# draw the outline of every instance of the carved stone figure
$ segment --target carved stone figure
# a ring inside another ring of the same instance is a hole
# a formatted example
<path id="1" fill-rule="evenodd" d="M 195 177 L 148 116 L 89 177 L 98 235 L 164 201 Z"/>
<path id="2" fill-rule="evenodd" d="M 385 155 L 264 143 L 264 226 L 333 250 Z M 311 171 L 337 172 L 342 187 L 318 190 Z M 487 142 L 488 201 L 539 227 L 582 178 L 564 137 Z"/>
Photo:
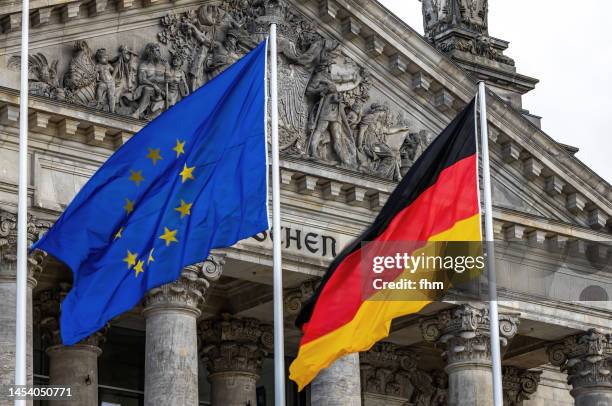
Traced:
<path id="1" fill-rule="evenodd" d="M 400 150 L 408 134 L 409 129 L 406 125 L 394 126 L 391 124 L 389 107 L 374 102 L 370 107 L 369 111 L 365 114 L 359 123 L 357 137 L 357 148 L 360 163 L 368 170 L 377 175 L 388 179 L 397 180 L 401 179 L 401 154 Z"/>
<path id="2" fill-rule="evenodd" d="M 188 22 L 184 22 L 183 25 L 185 31 L 196 41 L 197 45 L 193 53 L 189 71 L 189 82 L 191 91 L 194 91 L 205 83 L 207 79 L 205 69 L 205 64 L 209 54 L 209 48 L 212 42 L 212 41 L 209 35 L 206 31 L 200 31 L 195 25 Z"/>
<path id="3" fill-rule="evenodd" d="M 116 71 L 113 66 L 109 63 L 107 52 L 105 48 L 101 48 L 97 50 L 95 57 L 96 61 L 95 69 L 96 73 L 96 81 L 97 85 L 96 90 L 96 107 L 114 113 L 116 101 L 115 94 L 115 77 Z"/>
<path id="4" fill-rule="evenodd" d="M 34 95 L 47 97 L 61 100 L 65 100 L 65 92 L 59 86 L 57 74 L 57 67 L 58 61 L 54 60 L 50 65 L 44 54 L 40 53 L 36 53 L 28 56 L 28 74 L 29 92 Z M 19 70 L 21 59 L 19 55 L 10 57 L 7 66 L 10 69 Z"/>
<path id="5" fill-rule="evenodd" d="M 165 96 L 165 77 L 167 62 L 162 58 L 159 45 L 155 43 L 148 43 L 145 48 L 138 70 L 138 86 L 135 90 L 132 100 L 125 100 L 130 104 L 137 107 L 131 115 L 136 118 L 151 118 L 159 114 L 164 106 Z"/>
<path id="6" fill-rule="evenodd" d="M 280 55 L 279 74 L 280 78 L 279 89 L 279 126 L 281 130 L 281 148 L 297 155 L 304 155 L 306 147 L 306 141 L 305 132 L 308 114 L 307 101 L 305 97 L 305 92 L 314 68 L 326 57 L 327 52 L 337 46 L 335 42 L 317 38 L 307 47 L 305 51 L 301 52 L 296 41 L 280 37 L 278 49 Z"/>
<path id="7" fill-rule="evenodd" d="M 337 88 L 330 75 L 329 67 L 321 64 L 317 69 L 306 90 L 306 94 L 320 98 L 312 110 L 310 127 L 312 130 L 309 141 L 308 150 L 310 156 L 322 160 L 328 159 L 323 150 L 324 145 L 330 143 L 342 166 L 349 168 L 357 168 L 355 141 L 344 110 L 344 106 Z M 327 131 L 331 139 L 322 138 Z"/>
<path id="8" fill-rule="evenodd" d="M 75 42 L 73 50 L 73 55 L 63 79 L 63 84 L 71 93 L 73 101 L 78 104 L 89 105 L 95 100 L 96 84 L 97 73 L 96 72 L 96 66 L 93 59 L 93 54 L 89 46 L 86 41 L 80 40 Z"/>
<path id="9" fill-rule="evenodd" d="M 223 41 L 215 41 L 212 43 L 211 56 L 207 61 L 206 67 L 211 78 L 215 77 L 229 66 L 238 60 L 241 56 L 238 49 L 238 43 L 239 31 L 234 28 L 229 28 Z"/>
<path id="10" fill-rule="evenodd" d="M 131 50 L 126 46 L 122 44 L 119 48 L 119 54 L 109 62 L 114 66 L 116 96 L 117 99 L 124 95 L 128 95 L 135 90 L 137 82 L 137 75 L 138 65 L 137 60 L 138 54 Z"/>
<path id="11" fill-rule="evenodd" d="M 57 60 L 51 63 L 40 53 L 30 56 L 30 91 L 35 94 L 142 119 L 152 119 L 231 65 L 267 36 L 270 22 L 277 22 L 279 65 L 279 134 L 281 149 L 286 155 L 311 157 L 322 162 L 397 180 L 420 152 L 423 140 L 407 131 L 407 126 L 393 119 L 390 108 L 373 105 L 364 112 L 364 107 L 369 105 L 371 83 L 368 70 L 343 53 L 338 43 L 319 34 L 313 22 L 301 16 L 283 0 L 223 0 L 178 13 L 170 13 L 161 18 L 157 41 L 165 46 L 163 51 L 158 43 L 147 43 L 142 50 L 132 50 L 121 44 L 116 55 L 101 48 L 95 55 L 85 40 L 75 41 L 71 59 L 58 84 Z M 447 20 L 457 0 L 425 0 L 424 6 L 432 17 L 430 22 Z M 497 56 L 485 46 L 479 47 L 472 40 L 469 46 Z M 9 59 L 9 66 L 19 66 L 18 55 Z M 472 14 L 481 9 L 470 1 Z M 164 60 L 168 51 L 169 63 Z"/>
<path id="12" fill-rule="evenodd" d="M 188 95 L 189 91 L 186 76 L 182 68 L 184 62 L 180 54 L 172 53 L 170 65 L 165 73 L 166 91 L 166 109 L 177 103 L 182 98 Z"/>

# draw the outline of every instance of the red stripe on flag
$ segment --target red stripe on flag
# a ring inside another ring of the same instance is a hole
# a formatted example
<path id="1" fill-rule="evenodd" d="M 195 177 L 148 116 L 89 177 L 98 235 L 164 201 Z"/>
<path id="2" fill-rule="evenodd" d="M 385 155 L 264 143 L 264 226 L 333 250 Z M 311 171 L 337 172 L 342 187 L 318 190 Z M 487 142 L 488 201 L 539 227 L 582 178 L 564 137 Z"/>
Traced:
<path id="1" fill-rule="evenodd" d="M 374 241 L 427 241 L 430 237 L 450 228 L 458 221 L 468 218 L 479 212 L 476 173 L 476 154 L 459 161 L 443 170 L 435 183 L 421 194 L 413 203 L 398 213 L 385 230 Z M 359 248 L 344 259 L 327 282 L 318 298 L 309 322 L 304 325 L 304 335 L 300 344 L 303 345 L 336 329 L 352 320 L 363 301 L 361 289 L 362 285 L 362 274 L 360 270 L 361 252 Z"/>

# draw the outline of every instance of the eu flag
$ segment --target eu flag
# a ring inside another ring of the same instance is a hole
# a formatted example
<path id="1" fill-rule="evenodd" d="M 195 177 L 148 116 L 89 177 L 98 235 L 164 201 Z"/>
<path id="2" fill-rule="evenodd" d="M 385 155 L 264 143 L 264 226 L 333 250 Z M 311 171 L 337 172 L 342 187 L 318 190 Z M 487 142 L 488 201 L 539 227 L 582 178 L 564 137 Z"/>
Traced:
<path id="1" fill-rule="evenodd" d="M 66 264 L 74 273 L 73 288 L 63 302 L 61 312 L 61 335 L 64 344 L 71 345 L 99 330 L 111 319 L 135 306 L 150 289 L 178 279 L 183 267 L 205 260 L 213 248 L 227 247 L 268 228 L 265 120 L 265 68 L 266 46 L 265 41 L 218 76 L 152 121 L 110 157 L 81 190 L 54 225 L 33 247 L 46 251 Z"/>

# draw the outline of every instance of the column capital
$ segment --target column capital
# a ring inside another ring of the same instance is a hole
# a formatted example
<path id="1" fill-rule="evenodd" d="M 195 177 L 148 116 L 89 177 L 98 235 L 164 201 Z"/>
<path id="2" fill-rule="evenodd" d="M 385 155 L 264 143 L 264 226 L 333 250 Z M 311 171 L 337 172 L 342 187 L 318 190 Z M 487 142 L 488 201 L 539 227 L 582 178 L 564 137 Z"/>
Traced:
<path id="1" fill-rule="evenodd" d="M 522 406 L 524 400 L 529 400 L 530 396 L 536 392 L 541 378 L 542 371 L 527 370 L 511 366 L 505 366 L 502 371 L 503 377 L 503 386 L 504 406 Z"/>
<path id="2" fill-rule="evenodd" d="M 210 282 L 218 280 L 221 275 L 225 261 L 224 257 L 219 255 L 210 255 L 204 262 L 188 266 L 183 269 L 179 278 L 175 281 L 152 289 L 145 295 L 143 315 L 146 317 L 155 312 L 161 310 L 175 310 L 191 312 L 195 314 L 197 318 L 201 315 L 200 307 L 204 302 L 207 291 L 210 286 Z"/>
<path id="3" fill-rule="evenodd" d="M 292 289 L 286 289 L 284 293 L 284 311 L 286 316 L 293 317 L 297 316 L 302 309 L 304 304 L 313 294 L 318 284 L 318 280 L 310 280 L 302 282 L 299 286 Z"/>
<path id="4" fill-rule="evenodd" d="M 253 375 L 259 375 L 265 353 L 273 351 L 273 331 L 271 326 L 252 318 L 240 318 L 225 314 L 219 317 L 204 320 L 199 323 L 199 337 L 201 341 L 200 357 L 206 361 L 210 375 L 225 373 L 243 373 Z"/>
<path id="5" fill-rule="evenodd" d="M 0 210 L 0 278 L 4 277 L 15 278 L 17 255 L 17 215 L 8 211 Z M 51 226 L 51 222 L 39 219 L 28 213 L 27 230 L 27 244 L 29 246 L 38 240 Z M 36 249 L 28 258 L 28 283 L 32 289 L 36 285 L 35 275 L 42 271 L 46 253 Z"/>
<path id="6" fill-rule="evenodd" d="M 457 362 L 480 361 L 490 362 L 491 357 L 490 348 L 490 322 L 488 306 L 476 306 L 469 304 L 462 304 L 452 309 L 444 310 L 433 317 L 422 319 L 420 325 L 423 337 L 426 341 L 438 343 L 445 346 L 446 350 L 443 354 L 450 365 Z M 502 346 L 506 346 L 509 340 L 515 336 L 518 330 L 519 320 L 518 314 L 499 314 L 500 341 Z"/>
<path id="7" fill-rule="evenodd" d="M 409 399 L 412 395 L 413 389 L 410 383 L 410 378 L 418 363 L 418 357 L 416 353 L 406 347 L 402 347 L 392 343 L 386 342 L 377 342 L 369 351 L 359 353 L 362 387 L 363 391 L 378 395 L 398 397 Z"/>
<path id="8" fill-rule="evenodd" d="M 36 292 L 33 301 L 34 306 L 33 315 L 36 324 L 40 325 L 42 342 L 43 346 L 47 348 L 47 352 L 56 350 L 63 347 L 60 332 L 60 307 L 62 302 L 70 290 L 70 284 L 66 283 L 60 283 L 57 287 Z M 85 347 L 92 347 L 95 352 L 101 353 L 100 346 L 104 343 L 108 325 L 97 332 L 80 341 L 76 346 Z"/>
<path id="9" fill-rule="evenodd" d="M 568 383 L 572 385 L 574 392 L 585 387 L 601 386 L 608 387 L 612 390 L 612 375 L 610 371 L 612 367 L 612 335 L 603 333 L 595 329 L 591 329 L 586 332 L 568 337 L 548 347 L 547 351 L 550 362 L 568 374 Z"/>

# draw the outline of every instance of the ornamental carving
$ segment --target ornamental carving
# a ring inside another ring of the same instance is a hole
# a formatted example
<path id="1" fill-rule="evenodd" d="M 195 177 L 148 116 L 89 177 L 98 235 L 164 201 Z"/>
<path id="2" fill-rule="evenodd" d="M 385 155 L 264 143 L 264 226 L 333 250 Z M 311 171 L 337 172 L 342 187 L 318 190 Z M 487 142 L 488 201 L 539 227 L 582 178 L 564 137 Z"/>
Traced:
<path id="1" fill-rule="evenodd" d="M 552 364 L 560 367 L 562 371 L 567 372 L 568 376 L 568 382 L 575 389 L 587 386 L 596 385 L 612 385 L 612 375 L 610 371 L 612 368 L 612 334 L 604 334 L 594 329 L 591 329 L 586 333 L 568 337 L 561 341 L 552 345 L 548 349 L 548 353 L 549 359 Z"/>
<path id="2" fill-rule="evenodd" d="M 542 371 L 534 371 L 522 369 L 510 366 L 505 366 L 502 371 L 503 379 L 503 386 L 504 406 L 522 406 L 524 400 L 529 400 L 530 396 L 536 392 L 539 384 Z"/>
<path id="3" fill-rule="evenodd" d="M 208 371 L 212 374 L 226 372 L 241 372 L 258 375 L 260 371 L 265 354 L 273 350 L 273 334 L 272 327 L 252 318 L 238 318 L 225 314 L 218 318 L 207 319 L 200 322 L 198 328 L 199 349 L 200 357 L 207 363 Z"/>
<path id="4" fill-rule="evenodd" d="M 432 36 L 442 32 L 450 28 L 461 28 L 480 33 L 488 34 L 488 0 L 422 0 L 422 5 L 425 31 L 427 36 Z"/>
<path id="5" fill-rule="evenodd" d="M 304 304 L 313 294 L 318 284 L 318 281 L 310 280 L 312 281 L 306 281 L 302 283 L 296 288 L 286 291 L 283 298 L 284 304 L 284 310 L 287 316 L 297 316 L 301 310 Z"/>
<path id="6" fill-rule="evenodd" d="M 386 342 L 378 342 L 369 351 L 360 353 L 361 385 L 365 393 L 380 396 L 388 396 L 395 401 L 402 399 L 409 404 L 420 406 L 439 406 L 446 405 L 448 383 L 446 374 L 442 371 L 427 372 L 417 368 L 419 358 L 417 354 L 409 348 Z"/>
<path id="7" fill-rule="evenodd" d="M 511 66 L 515 65 L 514 60 L 502 54 L 506 45 L 497 44 L 493 38 L 488 35 L 488 0 L 421 0 L 424 23 L 425 37 L 437 48 L 443 52 L 450 53 L 456 50 L 479 56 Z"/>
<path id="8" fill-rule="evenodd" d="M 60 307 L 62 302 L 70 290 L 71 286 L 67 283 L 59 283 L 57 287 L 37 292 L 36 293 L 33 300 L 33 312 L 34 324 L 38 325 L 40 329 L 43 348 L 47 348 L 62 345 L 60 330 Z M 108 325 L 99 331 L 80 341 L 78 344 L 99 347 L 104 343 Z"/>
<path id="9" fill-rule="evenodd" d="M 421 320 L 420 326 L 423 337 L 426 341 L 435 342 L 446 348 L 443 354 L 449 364 L 457 362 L 481 360 L 486 361 L 491 360 L 490 345 L 490 322 L 488 308 L 484 307 L 477 307 L 467 304 L 463 304 L 453 309 L 442 311 L 437 316 Z M 519 319 L 517 314 L 500 314 L 499 318 L 500 336 L 500 342 L 503 347 L 507 346 L 509 340 L 515 336 L 518 330 Z"/>
<path id="10" fill-rule="evenodd" d="M 0 263 L 8 264 L 11 266 L 0 267 L 0 269 L 10 272 L 13 276 L 17 258 L 17 215 L 12 213 L 0 210 Z M 28 213 L 27 228 L 27 243 L 28 247 L 38 240 L 51 226 L 51 222 L 38 219 L 34 216 Z M 46 253 L 40 250 L 36 250 L 28 256 L 28 273 L 30 277 L 42 271 L 46 257 Z"/>
<path id="11" fill-rule="evenodd" d="M 430 141 L 428 135 L 413 127 L 406 116 L 383 102 L 372 100 L 370 90 L 372 85 L 369 71 L 344 54 L 340 43 L 317 33 L 313 22 L 298 14 L 282 0 L 225 0 L 177 14 L 173 13 L 161 17 L 157 39 L 136 50 L 122 44 L 115 49 L 105 48 L 92 49 L 87 41 L 79 40 L 72 44 L 71 58 L 63 72 L 58 72 L 58 60 L 41 52 L 29 56 L 29 81 L 31 94 L 149 121 L 213 78 L 253 48 L 266 37 L 271 22 L 278 23 L 279 121 L 281 149 L 283 154 L 316 161 L 393 180 L 399 180 Z M 20 56 L 12 56 L 7 64 L 17 70 Z"/>
<path id="12" fill-rule="evenodd" d="M 215 255 L 210 255 L 206 261 L 193 265 L 188 266 L 183 269 L 180 277 L 175 281 L 150 290 L 146 295 L 144 299 L 144 313 L 157 309 L 167 307 L 183 308 L 194 312 L 199 316 L 200 312 L 199 308 L 204 303 L 206 294 L 210 286 L 210 282 L 218 280 L 222 272 L 225 261 L 223 256 Z"/>

